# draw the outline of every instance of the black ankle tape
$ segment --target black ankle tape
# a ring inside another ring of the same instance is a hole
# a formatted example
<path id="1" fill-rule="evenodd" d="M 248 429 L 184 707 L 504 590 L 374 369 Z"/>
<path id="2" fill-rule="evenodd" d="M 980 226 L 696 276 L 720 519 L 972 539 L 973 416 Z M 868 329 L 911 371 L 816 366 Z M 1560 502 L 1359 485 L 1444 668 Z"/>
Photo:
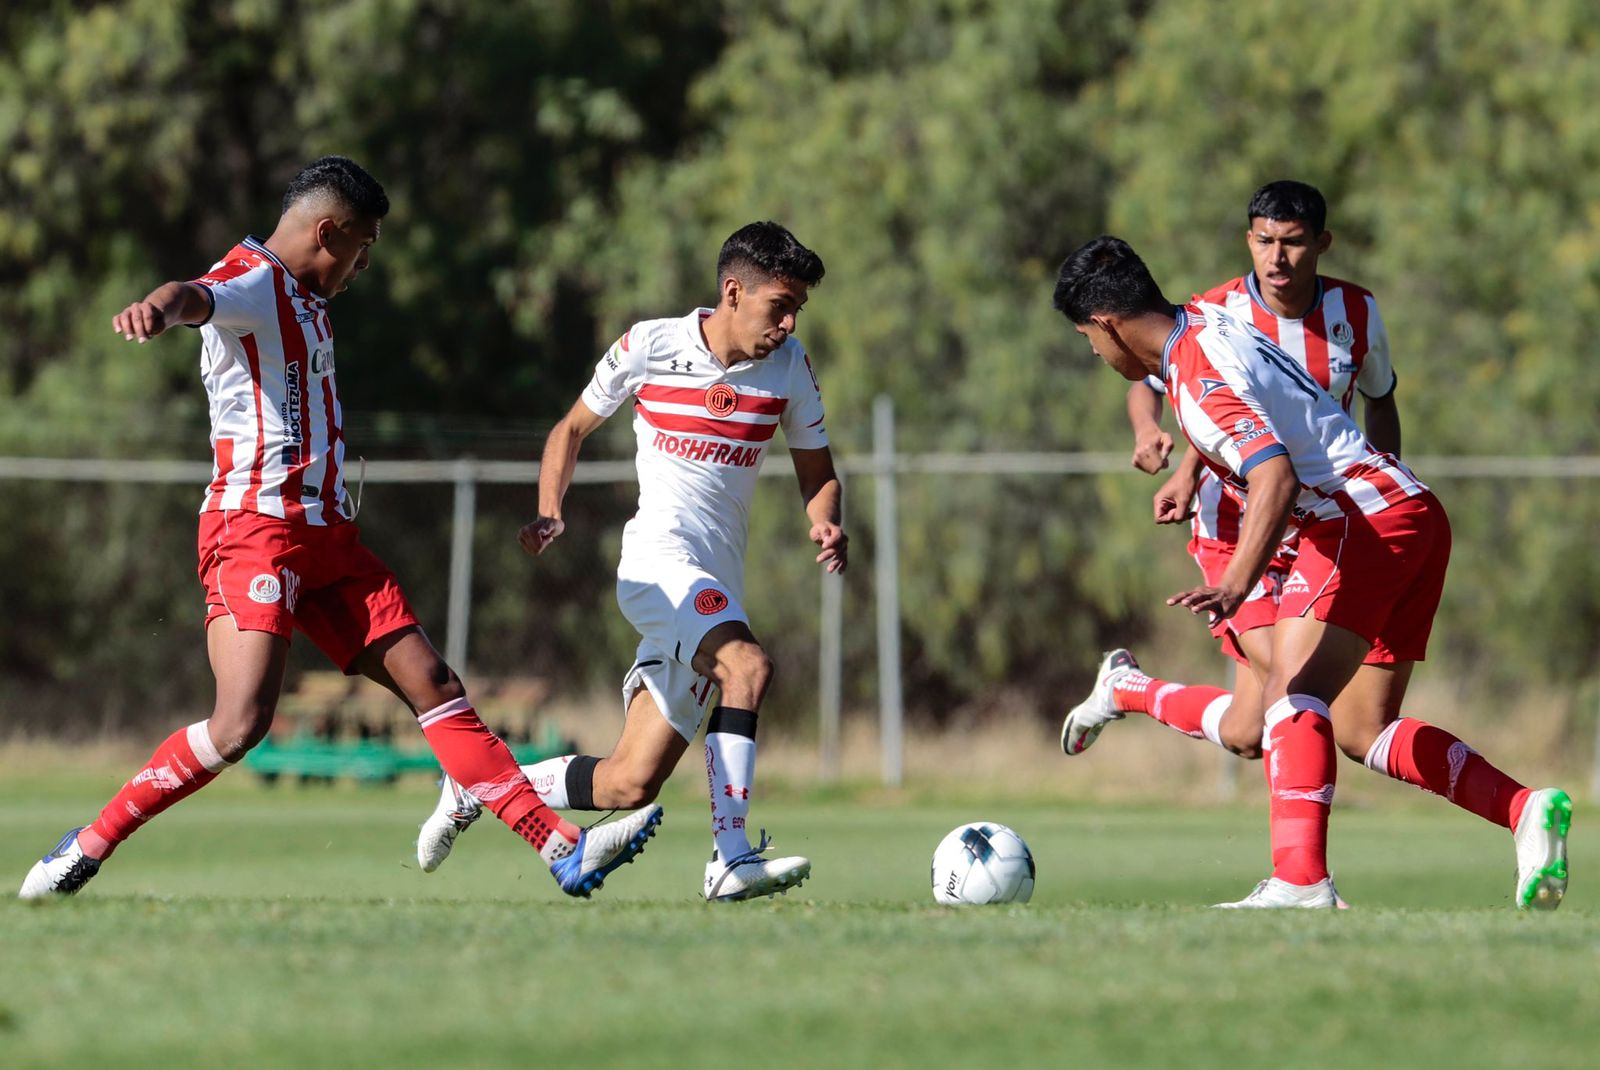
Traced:
<path id="1" fill-rule="evenodd" d="M 594 771 L 600 760 L 597 756 L 577 755 L 568 763 L 565 775 L 565 783 L 570 809 L 591 811 L 597 809 L 594 803 Z"/>
<path id="2" fill-rule="evenodd" d="M 707 733 L 723 733 L 739 735 L 752 739 L 756 737 L 757 716 L 756 711 L 719 705 L 713 709 L 707 727 Z"/>

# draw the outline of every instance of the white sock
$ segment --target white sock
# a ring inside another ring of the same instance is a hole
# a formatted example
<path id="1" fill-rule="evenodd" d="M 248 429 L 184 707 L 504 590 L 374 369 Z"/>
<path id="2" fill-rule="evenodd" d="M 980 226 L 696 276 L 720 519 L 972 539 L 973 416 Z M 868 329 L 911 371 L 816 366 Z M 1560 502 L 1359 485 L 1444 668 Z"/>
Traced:
<path id="1" fill-rule="evenodd" d="M 706 742 L 706 764 L 710 799 L 713 836 L 719 858 L 725 862 L 749 852 L 751 848 L 746 828 L 755 766 L 756 750 L 756 715 L 753 711 L 717 705 L 713 711 L 707 727 Z"/>
<path id="2" fill-rule="evenodd" d="M 532 765 L 522 766 L 522 771 L 529 781 L 534 791 L 545 805 L 553 809 L 569 809 L 566 781 L 566 768 L 576 755 L 566 755 L 544 760 Z"/>

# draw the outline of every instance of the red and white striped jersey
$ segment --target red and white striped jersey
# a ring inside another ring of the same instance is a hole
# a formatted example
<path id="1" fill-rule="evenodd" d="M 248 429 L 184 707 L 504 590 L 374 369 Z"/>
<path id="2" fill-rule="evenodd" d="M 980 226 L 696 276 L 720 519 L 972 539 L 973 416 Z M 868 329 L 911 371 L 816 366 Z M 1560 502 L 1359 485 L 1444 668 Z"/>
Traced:
<path id="1" fill-rule="evenodd" d="M 633 399 L 640 508 L 624 530 L 623 554 L 650 553 L 694 561 L 726 583 L 741 589 L 749 512 L 761 460 L 780 425 L 789 449 L 815 449 L 828 446 L 823 406 L 814 372 L 802 345 L 792 336 L 768 356 L 723 367 L 707 346 L 700 325 L 712 310 L 700 308 L 685 317 L 636 322 L 605 354 L 581 397 L 587 408 L 605 418 Z"/>
<path id="2" fill-rule="evenodd" d="M 1162 376 L 1181 429 L 1231 494 L 1243 500 L 1246 476 L 1259 463 L 1274 456 L 1288 456 L 1303 488 L 1293 509 L 1295 522 L 1360 513 L 1376 513 L 1428 489 L 1397 459 L 1374 449 L 1342 406 L 1307 371 L 1269 337 L 1216 304 L 1194 303 L 1177 312 L 1177 323 L 1164 348 Z"/>
<path id="3" fill-rule="evenodd" d="M 302 285 L 259 240 L 249 236 L 195 282 L 207 292 L 212 308 L 210 317 L 200 328 L 203 346 L 201 370 L 209 401 L 214 473 L 201 511 L 244 510 L 320 526 L 349 519 L 344 507 L 342 414 L 334 378 L 334 348 L 326 300 Z"/>
<path id="4" fill-rule="evenodd" d="M 1320 275 L 1316 280 L 1316 294 L 1310 310 L 1301 318 L 1280 317 L 1265 303 L 1253 272 L 1220 285 L 1191 300 L 1221 305 L 1235 318 L 1249 323 L 1273 340 L 1350 413 L 1357 390 L 1367 398 L 1382 398 L 1393 392 L 1397 381 L 1390 354 L 1387 333 L 1372 293 L 1352 283 Z M 1238 501 L 1224 492 L 1221 483 L 1206 470 L 1197 485 L 1191 531 L 1197 538 L 1236 543 L 1242 518 Z M 1159 380 L 1152 376 L 1147 383 L 1160 390 Z"/>

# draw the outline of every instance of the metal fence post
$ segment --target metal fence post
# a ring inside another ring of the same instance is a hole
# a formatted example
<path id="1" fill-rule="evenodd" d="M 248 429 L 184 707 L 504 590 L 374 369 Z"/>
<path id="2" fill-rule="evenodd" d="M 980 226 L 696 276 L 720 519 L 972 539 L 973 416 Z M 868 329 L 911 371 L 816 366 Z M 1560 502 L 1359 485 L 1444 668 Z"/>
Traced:
<path id="1" fill-rule="evenodd" d="M 836 780 L 840 774 L 841 754 L 840 750 L 842 689 L 843 575 L 824 570 L 820 575 L 821 597 L 819 628 L 818 715 L 819 745 L 819 774 L 823 781 Z M 841 493 L 840 521 L 844 523 L 845 504 Z M 844 474 L 840 471 L 837 475 L 843 489 Z"/>
<path id="2" fill-rule="evenodd" d="M 457 674 L 466 674 L 467 666 L 476 499 L 475 465 L 468 459 L 462 458 L 453 465 L 454 501 L 450 558 L 445 658 Z"/>
<path id="3" fill-rule="evenodd" d="M 898 588 L 898 548 L 895 480 L 897 459 L 894 440 L 894 405 L 889 395 L 878 395 L 873 404 L 876 521 L 877 529 L 876 575 L 879 702 L 883 784 L 899 787 L 903 778 L 903 708 L 900 641 L 900 606 Z"/>

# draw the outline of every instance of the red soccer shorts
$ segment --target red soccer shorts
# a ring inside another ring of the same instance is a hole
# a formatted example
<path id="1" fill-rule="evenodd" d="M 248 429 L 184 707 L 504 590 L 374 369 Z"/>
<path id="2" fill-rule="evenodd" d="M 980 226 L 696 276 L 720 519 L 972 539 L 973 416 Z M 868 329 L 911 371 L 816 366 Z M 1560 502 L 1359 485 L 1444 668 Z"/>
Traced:
<path id="1" fill-rule="evenodd" d="M 1451 546 L 1451 532 L 1445 509 L 1431 493 L 1424 493 L 1371 515 L 1358 514 L 1311 524 L 1301 529 L 1298 558 L 1283 588 L 1279 608 L 1279 619 L 1311 614 L 1318 620 L 1347 629 L 1375 644 L 1366 664 L 1423 661 L 1432 625 L 1442 594 Z"/>
<path id="2" fill-rule="evenodd" d="M 1231 617 L 1211 623 L 1211 634 L 1218 639 L 1223 653 L 1242 665 L 1248 665 L 1248 660 L 1239 642 L 1239 636 L 1256 628 L 1273 625 L 1277 619 L 1280 590 L 1294 558 L 1281 547 L 1247 599 Z M 1187 548 L 1201 570 L 1206 585 L 1217 585 L 1234 555 L 1236 544 L 1210 539 L 1192 537 Z"/>
<path id="3" fill-rule="evenodd" d="M 313 526 L 246 511 L 202 512 L 198 538 L 199 576 L 206 589 L 206 625 L 220 617 L 230 616 L 238 630 L 267 632 L 289 639 L 296 627 L 345 672 L 366 647 L 383 636 L 418 623 L 391 570 L 361 542 L 354 522 Z"/>

